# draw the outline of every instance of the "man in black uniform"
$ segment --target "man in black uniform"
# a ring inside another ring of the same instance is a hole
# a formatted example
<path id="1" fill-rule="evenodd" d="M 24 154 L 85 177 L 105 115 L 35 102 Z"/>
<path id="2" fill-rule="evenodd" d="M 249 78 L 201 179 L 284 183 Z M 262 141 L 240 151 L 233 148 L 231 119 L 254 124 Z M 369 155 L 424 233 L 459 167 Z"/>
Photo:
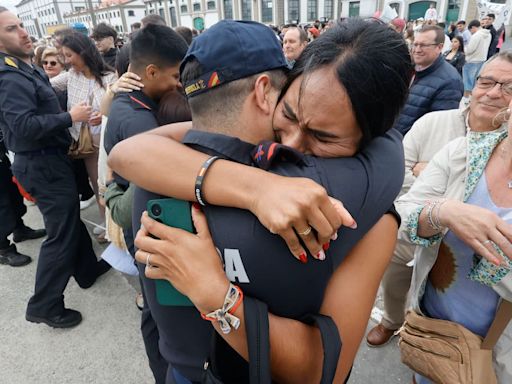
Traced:
<path id="1" fill-rule="evenodd" d="M 129 93 L 121 93 L 116 96 L 112 104 L 105 134 L 105 149 L 108 154 L 115 144 L 132 136 L 149 130 L 158 126 L 156 115 L 158 111 L 158 102 L 167 92 L 175 90 L 179 85 L 179 66 L 187 50 L 187 45 L 184 39 L 170 28 L 160 25 L 148 24 L 136 34 L 131 43 L 130 60 L 131 71 L 139 75 L 144 86 L 142 90 Z M 141 320 L 141 330 L 150 366 L 157 384 L 164 383 L 168 367 L 167 363 L 162 357 L 158 348 L 159 334 L 145 297 Z M 134 250 L 132 228 L 124 230 L 125 240 L 129 251 L 134 256 Z M 114 181 L 124 189 L 128 188 L 128 181 L 114 174 Z M 146 295 L 143 288 L 142 293 Z"/>
<path id="2" fill-rule="evenodd" d="M 10 169 L 11 164 L 7 156 L 7 152 L 0 131 L 0 187 L 0 216 L 3 220 L 0 220 L 0 264 L 7 264 L 11 266 L 24 266 L 31 262 L 31 258 L 18 252 L 15 245 L 10 243 L 7 238 L 12 232 L 13 236 L 13 242 L 16 243 L 26 240 L 39 238 L 46 235 L 46 231 L 43 229 L 34 230 L 26 226 L 21 218 L 27 211 L 26 207 L 23 202 L 23 198 L 20 194 L 17 187 L 12 180 L 12 173 Z"/>
<path id="3" fill-rule="evenodd" d="M 16 153 L 12 168 L 14 175 L 27 192 L 33 196 L 43 216 L 48 237 L 42 244 L 37 267 L 34 295 L 29 300 L 26 315 L 28 321 L 46 324 L 53 327 L 65 328 L 75 326 L 80 323 L 82 318 L 80 312 L 65 308 L 63 292 L 71 275 L 78 283 L 82 288 L 89 288 L 106 269 L 103 263 L 97 261 L 87 229 L 80 220 L 78 196 L 70 160 L 67 155 L 71 139 L 68 129 L 73 122 L 89 121 L 91 111 L 89 106 L 77 105 L 68 112 L 61 112 L 57 97 L 43 71 L 31 64 L 33 48 L 31 40 L 21 21 L 5 8 L 0 7 L 0 124 L 6 148 Z"/>

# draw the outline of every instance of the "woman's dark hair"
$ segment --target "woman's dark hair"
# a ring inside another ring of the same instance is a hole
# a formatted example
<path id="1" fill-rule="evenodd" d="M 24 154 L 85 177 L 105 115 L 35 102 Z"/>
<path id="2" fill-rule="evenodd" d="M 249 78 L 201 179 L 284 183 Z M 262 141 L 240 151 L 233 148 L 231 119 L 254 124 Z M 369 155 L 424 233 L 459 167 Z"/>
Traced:
<path id="1" fill-rule="evenodd" d="M 464 54 L 464 49 L 463 38 L 460 36 L 454 36 L 453 38 L 458 40 L 459 41 L 459 45 L 458 52 L 463 52 Z"/>
<path id="2" fill-rule="evenodd" d="M 78 32 L 74 32 L 64 36 L 61 45 L 80 55 L 86 65 L 94 76 L 97 82 L 103 87 L 102 77 L 109 72 L 113 72 L 113 69 L 105 63 L 100 53 L 91 39 L 83 34 Z"/>
<path id="3" fill-rule="evenodd" d="M 125 73 L 127 72 L 130 61 L 131 44 L 126 44 L 119 50 L 117 56 L 116 55 L 115 68 L 118 77 L 120 77 Z"/>
<path id="4" fill-rule="evenodd" d="M 407 46 L 402 36 L 383 23 L 356 19 L 349 19 L 333 26 L 306 47 L 289 74 L 287 82 L 281 93 L 281 97 L 297 77 L 303 74 L 307 83 L 307 75 L 323 67 L 334 66 L 340 84 L 349 96 L 354 114 L 362 133 L 361 148 L 376 136 L 382 135 L 392 127 L 408 96 L 409 85 L 413 74 L 413 66 Z M 324 93 L 330 94 L 327 88 Z"/>
<path id="5" fill-rule="evenodd" d="M 191 121 L 192 119 L 190 108 L 188 104 L 187 99 L 183 92 L 177 90 L 168 92 L 160 99 L 159 106 L 157 117 L 158 123 L 162 125 L 186 121 Z"/>

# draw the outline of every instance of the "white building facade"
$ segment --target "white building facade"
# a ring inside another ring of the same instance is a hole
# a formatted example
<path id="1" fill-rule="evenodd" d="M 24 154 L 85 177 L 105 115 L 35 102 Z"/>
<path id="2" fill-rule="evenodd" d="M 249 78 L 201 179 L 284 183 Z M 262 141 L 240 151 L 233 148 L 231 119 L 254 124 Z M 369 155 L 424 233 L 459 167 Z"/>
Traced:
<path id="1" fill-rule="evenodd" d="M 18 15 L 31 35 L 40 38 L 51 33 L 54 27 L 65 24 L 64 15 L 68 13 L 82 10 L 87 8 L 88 0 L 70 0 L 66 1 L 60 0 L 22 0 L 16 7 Z M 98 1 L 91 1 L 93 5 L 98 5 Z"/>
<path id="2" fill-rule="evenodd" d="M 399 17 L 409 20 L 413 20 L 423 16 L 431 3 L 435 3 L 439 19 L 448 23 L 452 21 L 463 20 L 469 21 L 491 11 L 497 15 L 496 28 L 503 23 L 510 26 L 510 14 L 512 0 L 477 0 L 461 0 L 105 0 L 101 3 L 97 0 L 22 0 L 16 7 L 19 15 L 32 36 L 41 37 L 51 33 L 57 26 L 75 23 L 83 23 L 89 30 L 97 23 L 104 22 L 111 25 L 119 32 L 130 32 L 130 25 L 141 20 L 147 14 L 157 14 L 162 16 L 170 27 L 184 26 L 201 30 L 208 28 L 220 20 L 228 19 L 254 20 L 267 24 L 280 25 L 288 23 L 310 23 L 316 20 L 329 20 L 350 17 L 370 17 L 378 10 L 382 10 L 387 4 L 396 10 Z"/>
<path id="3" fill-rule="evenodd" d="M 70 25 L 74 23 L 83 23 L 90 31 L 94 27 L 93 18 L 94 16 L 96 24 L 103 23 L 110 25 L 119 33 L 131 32 L 130 25 L 141 20 L 145 15 L 145 6 L 142 0 L 132 0 L 126 2 L 108 5 L 102 4 L 94 9 L 93 14 L 85 9 L 78 12 L 69 13 L 64 16 L 65 24 Z"/>

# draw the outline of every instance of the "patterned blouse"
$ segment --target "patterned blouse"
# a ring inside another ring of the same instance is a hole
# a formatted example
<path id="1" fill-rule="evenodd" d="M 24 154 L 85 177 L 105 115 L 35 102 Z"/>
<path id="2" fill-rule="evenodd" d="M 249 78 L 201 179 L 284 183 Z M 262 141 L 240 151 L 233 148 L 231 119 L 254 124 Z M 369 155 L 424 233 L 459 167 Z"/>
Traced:
<path id="1" fill-rule="evenodd" d="M 116 76 L 113 72 L 105 74 L 102 78 L 103 87 L 94 79 L 87 79 L 81 72 L 77 72 L 72 68 L 68 71 L 51 79 L 51 84 L 56 90 L 67 91 L 67 106 L 68 111 L 74 106 L 83 102 L 91 105 L 94 112 L 100 111 L 101 101 L 106 91 L 108 86 L 116 80 Z M 70 129 L 70 133 L 75 140 L 78 138 L 82 122 L 75 122 Z M 92 135 L 99 135 L 101 130 L 101 124 L 97 126 L 90 126 Z"/>
<path id="2" fill-rule="evenodd" d="M 474 190 L 484 171 L 490 157 L 494 149 L 502 140 L 508 136 L 508 132 L 505 125 L 501 128 L 490 132 L 479 132 L 469 131 L 466 136 L 467 144 L 467 179 L 465 184 L 464 199 L 465 203 Z M 473 280 L 489 286 L 496 284 L 512 269 L 512 261 L 506 257 L 502 251 L 496 244 L 492 243 L 495 248 L 505 261 L 506 266 L 497 266 L 483 258 L 471 270 L 468 277 Z M 418 223 L 420 214 L 425 205 L 419 207 L 408 217 L 406 222 L 408 235 L 412 243 L 425 247 L 429 247 L 440 242 L 443 237 L 441 233 L 428 238 L 423 238 L 418 235 Z"/>

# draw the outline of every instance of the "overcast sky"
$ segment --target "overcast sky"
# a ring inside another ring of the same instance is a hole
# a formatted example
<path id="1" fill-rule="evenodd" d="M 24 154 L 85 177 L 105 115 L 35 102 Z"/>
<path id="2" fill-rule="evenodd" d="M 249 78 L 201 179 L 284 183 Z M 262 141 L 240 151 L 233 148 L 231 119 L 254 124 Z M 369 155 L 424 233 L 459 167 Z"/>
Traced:
<path id="1" fill-rule="evenodd" d="M 16 13 L 16 10 L 15 5 L 19 3 L 22 0 L 2 0 L 2 4 L 1 5 L 6 7 L 12 11 L 12 12 Z"/>

